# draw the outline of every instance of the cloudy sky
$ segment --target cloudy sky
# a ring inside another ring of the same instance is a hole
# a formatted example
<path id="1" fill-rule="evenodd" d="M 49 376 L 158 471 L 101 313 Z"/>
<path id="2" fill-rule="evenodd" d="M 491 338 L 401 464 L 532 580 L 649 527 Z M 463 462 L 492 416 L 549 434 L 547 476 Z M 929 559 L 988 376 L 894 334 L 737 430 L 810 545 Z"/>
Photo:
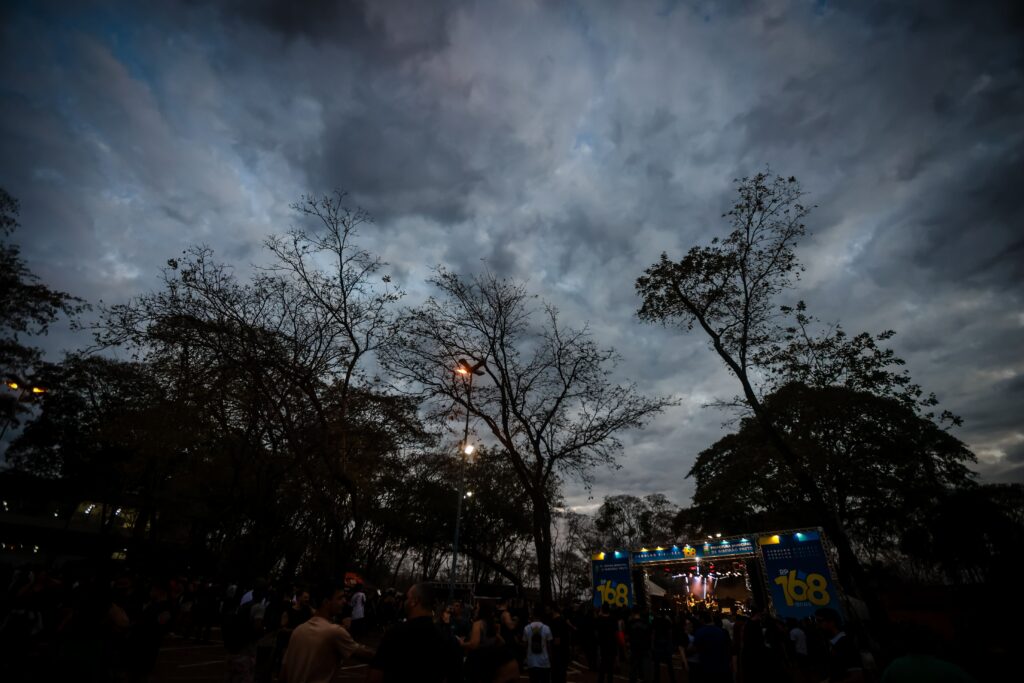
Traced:
<path id="1" fill-rule="evenodd" d="M 992 481 L 1024 481 L 1024 202 L 1024 14 L 1010 2 L 768 0 L 760 2 L 327 1 L 5 2 L 0 12 L 0 184 L 22 201 L 21 243 L 32 268 L 51 284 L 90 299 L 117 302 L 153 288 L 161 264 L 190 244 L 206 243 L 234 264 L 259 262 L 261 239 L 293 222 L 287 205 L 304 193 L 343 189 L 378 219 L 362 242 L 382 254 L 413 303 L 425 295 L 424 279 L 434 264 L 469 273 L 484 267 L 525 280 L 574 322 L 589 321 L 598 338 L 626 355 L 618 372 L 648 392 L 678 395 L 683 403 L 628 440 L 622 470 L 598 472 L 593 494 L 661 492 L 686 503 L 693 486 L 684 476 L 697 452 L 722 435 L 723 415 L 701 404 L 736 393 L 732 382 L 700 337 L 639 324 L 632 282 L 663 250 L 676 255 L 720 232 L 735 178 L 766 167 L 799 178 L 817 206 L 799 254 L 809 269 L 798 293 L 818 316 L 857 331 L 896 328 L 895 348 L 920 383 L 966 420 L 958 434 L 978 453 L 980 475 Z M 569 502 L 586 506 L 588 493 L 571 483 Z M 73 346 L 86 341 L 61 332 L 49 345 Z"/>

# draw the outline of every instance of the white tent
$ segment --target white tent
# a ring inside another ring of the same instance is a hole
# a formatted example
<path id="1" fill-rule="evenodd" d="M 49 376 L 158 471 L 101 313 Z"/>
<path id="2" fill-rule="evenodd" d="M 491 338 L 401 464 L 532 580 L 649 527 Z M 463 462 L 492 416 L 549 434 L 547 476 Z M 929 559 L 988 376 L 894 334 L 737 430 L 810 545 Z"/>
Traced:
<path id="1" fill-rule="evenodd" d="M 661 597 L 665 596 L 666 592 L 663 588 L 652 582 L 649 578 L 645 577 L 645 583 L 647 595 L 653 597 Z"/>

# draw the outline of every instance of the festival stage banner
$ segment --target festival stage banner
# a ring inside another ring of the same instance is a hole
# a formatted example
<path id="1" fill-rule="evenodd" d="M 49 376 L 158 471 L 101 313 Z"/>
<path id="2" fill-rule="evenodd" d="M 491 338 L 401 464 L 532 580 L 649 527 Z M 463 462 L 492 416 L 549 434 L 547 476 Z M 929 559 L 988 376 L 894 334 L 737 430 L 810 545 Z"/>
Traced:
<path id="1" fill-rule="evenodd" d="M 611 607 L 633 607 L 633 593 L 631 583 L 629 552 L 609 552 L 599 553 L 592 558 L 592 571 L 594 591 L 593 596 L 593 603 L 596 608 L 605 603 Z"/>
<path id="2" fill-rule="evenodd" d="M 632 560 L 634 565 L 703 559 L 739 557 L 753 555 L 755 551 L 754 543 L 746 537 L 738 538 L 716 539 L 693 544 L 675 545 L 668 547 L 659 547 L 652 549 L 644 549 L 632 552 Z"/>
<path id="3" fill-rule="evenodd" d="M 758 541 L 764 564 L 766 581 L 776 615 L 781 619 L 811 617 L 818 608 L 829 607 L 843 613 L 834 579 L 830 570 L 820 534 L 814 531 L 760 537 Z"/>
<path id="4" fill-rule="evenodd" d="M 725 558 L 737 556 L 750 555 L 754 553 L 754 546 L 753 542 L 746 538 L 717 541 L 710 541 L 703 543 L 697 553 L 698 557 L 711 559 L 716 558 Z"/>

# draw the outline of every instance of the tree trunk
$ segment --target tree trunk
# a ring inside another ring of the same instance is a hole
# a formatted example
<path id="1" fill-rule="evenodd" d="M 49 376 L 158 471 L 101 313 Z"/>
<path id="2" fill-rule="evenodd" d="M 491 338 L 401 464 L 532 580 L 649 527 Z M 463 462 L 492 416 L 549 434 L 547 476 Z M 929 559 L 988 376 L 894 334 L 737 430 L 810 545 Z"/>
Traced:
<path id="1" fill-rule="evenodd" d="M 398 580 L 399 573 L 407 555 L 409 551 L 408 547 L 405 547 L 396 563 L 395 563 L 391 578 L 392 585 L 396 584 Z"/>
<path id="2" fill-rule="evenodd" d="M 546 498 L 542 495 L 533 498 L 533 533 L 537 562 L 538 576 L 540 588 L 540 600 L 543 605 L 549 605 L 553 604 L 552 583 L 552 572 L 551 551 L 552 547 L 551 532 L 551 512 Z"/>

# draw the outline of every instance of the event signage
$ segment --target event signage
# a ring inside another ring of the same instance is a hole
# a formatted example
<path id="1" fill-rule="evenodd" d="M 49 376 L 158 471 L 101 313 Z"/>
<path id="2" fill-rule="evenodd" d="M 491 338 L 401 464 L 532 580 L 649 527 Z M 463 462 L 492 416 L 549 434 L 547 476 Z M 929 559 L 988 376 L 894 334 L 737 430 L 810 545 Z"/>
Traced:
<path id="1" fill-rule="evenodd" d="M 625 552 L 609 552 L 596 554 L 592 560 L 593 583 L 594 589 L 593 604 L 596 608 L 605 603 L 611 607 L 633 607 L 633 595 L 631 581 L 629 554 Z"/>
<path id="2" fill-rule="evenodd" d="M 632 557 L 634 564 L 646 564 L 659 562 L 674 561 L 696 558 L 696 549 L 690 546 L 671 546 L 671 547 L 637 551 L 632 552 Z"/>
<path id="3" fill-rule="evenodd" d="M 782 619 L 811 617 L 818 608 L 829 607 L 843 613 L 835 584 L 825 553 L 820 534 L 813 531 L 766 536 L 758 539 L 765 570 L 766 581 L 776 616 Z"/>
<path id="4" fill-rule="evenodd" d="M 721 541 L 708 542 L 702 545 L 697 553 L 699 557 L 706 558 L 731 557 L 738 555 L 752 555 L 755 551 L 755 547 L 752 541 L 746 538 L 740 539 L 732 539 Z"/>
<path id="5" fill-rule="evenodd" d="M 723 558 L 755 554 L 755 547 L 753 541 L 745 538 L 717 539 L 695 544 L 675 545 L 670 547 L 640 550 L 632 552 L 632 560 L 635 565 L 685 560 L 693 560 L 709 558 Z"/>

